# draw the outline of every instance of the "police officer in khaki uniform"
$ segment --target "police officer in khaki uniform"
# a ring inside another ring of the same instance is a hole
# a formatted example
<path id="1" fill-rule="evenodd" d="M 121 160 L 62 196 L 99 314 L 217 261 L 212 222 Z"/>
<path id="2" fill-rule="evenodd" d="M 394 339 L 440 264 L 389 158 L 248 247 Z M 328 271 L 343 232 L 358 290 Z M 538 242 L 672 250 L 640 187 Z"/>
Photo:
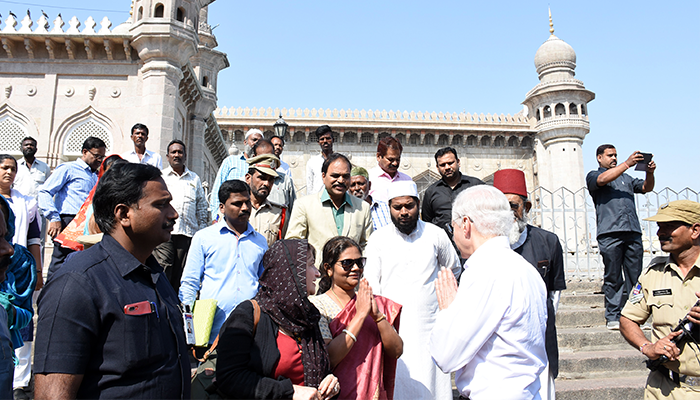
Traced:
<path id="1" fill-rule="evenodd" d="M 253 209 L 251 210 L 250 223 L 254 229 L 265 237 L 269 247 L 277 240 L 285 236 L 288 217 L 288 211 L 286 206 L 271 202 L 268 198 L 278 174 L 275 170 L 279 167 L 280 163 L 279 159 L 273 154 L 262 154 L 248 159 L 249 170 L 245 177 L 247 183 L 251 189 L 251 202 Z"/>
<path id="2" fill-rule="evenodd" d="M 623 310 L 620 322 L 621 333 L 626 340 L 651 360 L 656 360 L 665 355 L 669 361 L 650 373 L 645 392 L 645 399 L 700 399 L 700 346 L 692 340 L 700 342 L 700 307 L 694 306 L 700 297 L 700 204 L 689 200 L 672 201 L 661 207 L 656 215 L 645 220 L 658 222 L 658 237 L 662 250 L 671 254 L 666 257 L 656 257 L 646 271 L 642 273 Z M 695 326 L 690 331 L 692 338 L 676 345 L 672 340 L 683 331 L 671 332 L 686 315 Z M 647 340 L 640 327 L 651 315 L 653 320 L 652 341 Z"/>

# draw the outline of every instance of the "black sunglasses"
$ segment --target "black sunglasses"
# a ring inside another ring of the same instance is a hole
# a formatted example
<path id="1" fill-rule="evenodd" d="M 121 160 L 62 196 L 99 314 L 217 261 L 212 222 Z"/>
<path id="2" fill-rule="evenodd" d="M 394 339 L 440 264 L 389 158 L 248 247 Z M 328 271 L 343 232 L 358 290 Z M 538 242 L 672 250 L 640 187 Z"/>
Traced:
<path id="1" fill-rule="evenodd" d="M 366 259 L 366 257 L 360 257 L 362 258 L 354 259 L 346 259 L 337 261 L 341 264 L 341 265 L 344 270 L 344 271 L 348 272 L 352 270 L 353 265 L 357 265 L 358 269 L 363 269 L 365 265 Z"/>

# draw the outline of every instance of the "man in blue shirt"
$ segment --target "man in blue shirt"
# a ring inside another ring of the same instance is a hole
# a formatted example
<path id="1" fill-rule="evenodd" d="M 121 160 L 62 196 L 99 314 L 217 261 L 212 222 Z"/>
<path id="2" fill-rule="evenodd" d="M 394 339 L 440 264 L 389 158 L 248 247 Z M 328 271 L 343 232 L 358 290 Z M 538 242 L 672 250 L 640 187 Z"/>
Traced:
<path id="1" fill-rule="evenodd" d="M 214 341 L 227 317 L 240 302 L 253 298 L 258 291 L 258 280 L 263 271 L 262 258 L 268 247 L 265 237 L 253 229 L 249 222 L 252 207 L 249 187 L 244 181 L 230 180 L 223 183 L 218 191 L 219 209 L 224 216 L 219 222 L 195 233 L 191 243 L 181 281 L 179 295 L 181 302 L 185 305 L 193 306 L 199 290 L 201 299 L 217 299 L 217 308 L 210 336 L 210 344 Z"/>
<path id="2" fill-rule="evenodd" d="M 597 240 L 605 268 L 603 287 L 606 307 L 605 314 L 608 329 L 619 330 L 619 322 L 623 306 L 637 281 L 642 270 L 643 249 L 639 219 L 636 213 L 633 193 L 646 193 L 652 191 L 655 183 L 654 174 L 656 164 L 651 160 L 646 168 L 646 175 L 644 180 L 629 176 L 624 172 L 644 159 L 643 155 L 638 151 L 633 152 L 626 161 L 618 165 L 616 149 L 612 144 L 599 145 L 596 154 L 599 168 L 587 174 L 586 183 L 596 209 L 597 233 Z"/>
<path id="3" fill-rule="evenodd" d="M 47 232 L 53 240 L 73 219 L 97 182 L 98 177 L 96 172 L 105 157 L 106 145 L 101 139 L 90 136 L 84 142 L 82 148 L 82 157 L 75 161 L 58 165 L 52 174 L 39 189 L 38 198 L 39 207 L 49 222 Z M 55 242 L 51 262 L 49 268 L 49 277 L 63 263 L 67 255 L 74 250 L 62 247 L 59 243 Z"/>
<path id="4" fill-rule="evenodd" d="M 258 129 L 251 129 L 246 132 L 244 140 L 244 150 L 242 154 L 234 154 L 227 157 L 222 163 L 217 173 L 211 192 L 213 194 L 210 203 L 211 220 L 216 220 L 218 215 L 219 207 L 219 203 L 214 195 L 219 193 L 219 189 L 223 182 L 236 179 L 240 180 L 244 180 L 248 170 L 247 158 L 252 156 L 252 148 L 259 140 L 263 139 L 263 133 Z"/>

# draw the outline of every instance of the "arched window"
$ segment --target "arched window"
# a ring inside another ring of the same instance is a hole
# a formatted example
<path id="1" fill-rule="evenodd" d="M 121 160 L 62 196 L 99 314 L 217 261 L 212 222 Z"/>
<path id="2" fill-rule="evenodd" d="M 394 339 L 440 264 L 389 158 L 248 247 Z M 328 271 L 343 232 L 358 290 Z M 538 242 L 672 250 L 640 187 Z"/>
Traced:
<path id="1" fill-rule="evenodd" d="M 483 147 L 489 147 L 491 144 L 491 138 L 488 136 L 484 136 L 481 138 L 480 145 Z"/>
<path id="2" fill-rule="evenodd" d="M 373 134 L 368 132 L 364 132 L 361 136 L 361 143 L 364 144 L 371 144 L 373 141 Z"/>
<path id="3" fill-rule="evenodd" d="M 449 139 L 448 135 L 444 134 L 443 134 L 439 136 L 437 144 L 441 146 L 447 146 L 449 143 Z"/>
<path id="4" fill-rule="evenodd" d="M 454 135 L 452 141 L 452 145 L 458 146 L 463 144 L 463 139 L 462 135 Z"/>
<path id="5" fill-rule="evenodd" d="M 551 117 L 551 109 L 549 105 L 548 105 L 543 108 L 543 114 L 544 118 L 547 118 Z"/>
<path id="6" fill-rule="evenodd" d="M 494 143 L 494 147 L 504 147 L 505 145 L 505 139 L 503 136 L 499 136 L 495 139 Z"/>
<path id="7" fill-rule="evenodd" d="M 586 108 L 586 107 L 583 103 L 581 106 L 581 112 L 582 116 L 583 116 L 587 115 Z"/>
<path id="8" fill-rule="evenodd" d="M 406 140 L 405 139 L 405 135 L 403 134 L 397 134 L 395 138 L 396 138 L 397 141 L 403 145 L 404 144 Z"/>
<path id="9" fill-rule="evenodd" d="M 105 142 L 107 154 L 111 151 L 112 145 L 111 135 L 107 127 L 93 118 L 88 118 L 69 129 L 63 145 L 63 155 L 69 157 L 78 157 L 82 155 L 82 146 L 84 141 L 91 136 L 99 138 Z"/>
<path id="10" fill-rule="evenodd" d="M 576 104 L 572 103 L 570 103 L 569 106 L 569 111 L 570 115 L 578 115 L 578 108 Z"/>
<path id="11" fill-rule="evenodd" d="M 522 148 L 531 148 L 532 146 L 532 139 L 528 136 L 526 137 L 524 137 L 521 142 L 520 145 Z"/>
<path id="12" fill-rule="evenodd" d="M 164 14 L 164 5 L 160 3 L 157 3 L 154 9 L 154 17 L 157 18 L 163 18 Z"/>
<path id="13" fill-rule="evenodd" d="M 566 114 L 566 110 L 565 106 L 561 103 L 558 103 L 555 107 L 555 115 L 557 116 Z"/>
<path id="14" fill-rule="evenodd" d="M 202 85 L 204 88 L 208 88 L 208 82 L 209 84 L 208 78 L 207 76 L 203 76 L 202 81 Z"/>
<path id="15" fill-rule="evenodd" d="M 476 146 L 477 144 L 478 139 L 477 138 L 475 135 L 469 135 L 467 139 L 467 146 Z"/>
<path id="16" fill-rule="evenodd" d="M 536 120 L 539 121 L 541 120 L 540 110 L 538 108 L 535 115 L 536 116 Z"/>
<path id="17" fill-rule="evenodd" d="M 357 133 L 355 132 L 346 132 L 343 137 L 343 143 L 351 144 L 355 144 L 357 141 Z"/>
<path id="18" fill-rule="evenodd" d="M 515 136 L 511 136 L 508 141 L 508 146 L 511 147 L 517 147 L 518 145 L 518 138 Z"/>
<path id="19" fill-rule="evenodd" d="M 424 145 L 429 146 L 433 145 L 434 141 L 434 135 L 430 134 L 426 134 L 424 140 Z"/>
<path id="20" fill-rule="evenodd" d="M 137 20 L 141 20 L 143 17 L 143 7 L 141 7 L 143 6 L 139 7 L 137 14 Z"/>
<path id="21" fill-rule="evenodd" d="M 380 132 L 378 136 L 378 140 L 380 140 L 386 137 L 392 136 L 389 134 L 391 133 L 385 132 Z"/>
<path id="22" fill-rule="evenodd" d="M 177 10 L 176 15 L 176 19 L 181 22 L 184 22 L 185 14 L 184 8 L 180 7 Z"/>
<path id="23" fill-rule="evenodd" d="M 15 153 L 21 153 L 20 145 L 24 137 L 28 136 L 26 128 L 21 122 L 16 120 L 10 116 L 0 117 L 0 152 L 12 154 Z"/>
<path id="24" fill-rule="evenodd" d="M 238 143 L 242 143 L 244 140 L 244 135 L 243 131 L 239 130 L 236 130 L 234 133 L 234 141 Z"/>
<path id="25" fill-rule="evenodd" d="M 298 131 L 294 133 L 294 136 L 293 140 L 298 143 L 303 142 L 305 138 L 305 136 L 304 132 L 300 131 Z"/>
<path id="26" fill-rule="evenodd" d="M 421 142 L 420 141 L 419 135 L 415 134 L 412 134 L 409 139 L 409 144 L 412 145 L 417 145 Z"/>

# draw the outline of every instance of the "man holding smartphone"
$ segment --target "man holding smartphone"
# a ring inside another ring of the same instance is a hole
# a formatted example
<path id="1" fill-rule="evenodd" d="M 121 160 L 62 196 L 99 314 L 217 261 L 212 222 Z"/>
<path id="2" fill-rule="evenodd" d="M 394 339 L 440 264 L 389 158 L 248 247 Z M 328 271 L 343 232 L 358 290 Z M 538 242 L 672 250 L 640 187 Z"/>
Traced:
<path id="1" fill-rule="evenodd" d="M 655 181 L 654 176 L 656 165 L 653 160 L 647 164 L 645 180 L 634 178 L 624 172 L 644 160 L 644 154 L 635 150 L 626 161 L 618 165 L 616 148 L 610 144 L 604 144 L 597 147 L 596 155 L 599 166 L 597 170 L 589 172 L 586 178 L 587 187 L 595 205 L 597 226 L 597 239 L 601 255 L 605 266 L 603 290 L 605 295 L 605 316 L 608 329 L 619 330 L 621 311 L 642 270 L 643 249 L 639 219 L 636 213 L 634 193 L 646 193 L 653 190 Z"/>

